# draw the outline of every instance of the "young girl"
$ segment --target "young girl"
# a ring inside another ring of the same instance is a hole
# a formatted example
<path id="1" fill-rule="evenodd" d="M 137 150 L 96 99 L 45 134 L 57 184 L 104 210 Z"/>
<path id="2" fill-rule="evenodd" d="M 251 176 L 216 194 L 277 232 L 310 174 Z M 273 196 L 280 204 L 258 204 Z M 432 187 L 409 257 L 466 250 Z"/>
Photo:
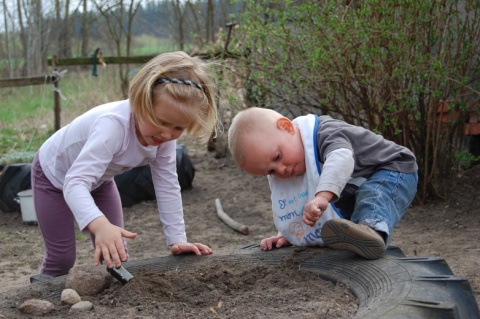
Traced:
<path id="1" fill-rule="evenodd" d="M 40 147 L 32 166 L 32 187 L 37 218 L 44 241 L 45 253 L 40 273 L 52 276 L 66 275 L 76 260 L 75 221 L 82 231 L 90 233 L 95 246 L 94 264 L 98 266 L 103 259 L 109 268 L 118 267 L 128 259 L 125 238 L 135 238 L 137 234 L 123 229 L 123 215 L 120 197 L 113 177 L 137 166 L 150 164 L 161 223 L 172 253 L 179 254 L 192 252 L 198 255 L 212 253 L 212 249 L 200 243 L 188 243 L 186 237 L 180 188 L 176 172 L 176 140 L 185 132 L 195 137 L 207 139 L 215 127 L 217 117 L 212 76 L 208 64 L 183 52 L 173 52 L 159 55 L 146 64 L 133 79 L 129 91 L 129 99 L 101 105 L 88 111 L 54 134 Z"/>

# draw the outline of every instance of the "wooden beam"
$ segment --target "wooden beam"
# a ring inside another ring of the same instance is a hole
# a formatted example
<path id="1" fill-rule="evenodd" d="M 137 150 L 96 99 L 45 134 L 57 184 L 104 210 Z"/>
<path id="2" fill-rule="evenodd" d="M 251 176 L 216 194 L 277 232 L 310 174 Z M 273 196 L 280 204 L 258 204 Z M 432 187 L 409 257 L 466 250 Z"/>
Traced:
<path id="1" fill-rule="evenodd" d="M 36 77 L 24 78 L 2 79 L 0 79 L 0 88 L 13 87 L 27 86 L 34 85 L 50 84 L 53 83 L 53 82 L 56 77 L 54 76 L 49 75 L 45 76 Z"/>
<path id="2" fill-rule="evenodd" d="M 107 57 L 103 57 L 104 62 L 108 65 L 109 64 L 143 64 L 147 62 L 153 58 L 158 55 L 148 55 L 144 56 L 120 57 L 113 56 Z M 93 57 L 88 58 L 55 58 L 56 62 L 55 65 L 52 64 L 52 58 L 48 59 L 47 62 L 49 66 L 65 66 L 86 65 L 93 65 Z M 236 54 L 228 52 L 219 51 L 219 52 L 206 53 L 202 53 L 190 54 L 193 56 L 197 56 L 203 59 L 228 58 L 239 58 L 241 55 Z"/>
<path id="3" fill-rule="evenodd" d="M 122 57 L 103 57 L 105 64 L 142 64 L 147 62 L 155 56 L 150 55 L 148 56 Z M 93 57 L 90 58 L 67 58 L 63 59 L 57 58 L 56 61 L 56 66 L 63 66 L 86 65 L 93 65 Z M 49 66 L 53 66 L 52 63 L 52 59 L 48 59 L 47 62 Z"/>

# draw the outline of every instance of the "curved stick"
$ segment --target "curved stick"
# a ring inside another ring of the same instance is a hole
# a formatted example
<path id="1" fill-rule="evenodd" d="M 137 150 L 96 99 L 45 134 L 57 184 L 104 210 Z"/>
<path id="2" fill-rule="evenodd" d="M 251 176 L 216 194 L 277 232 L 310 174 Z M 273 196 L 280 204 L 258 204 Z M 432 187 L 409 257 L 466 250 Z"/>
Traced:
<path id="1" fill-rule="evenodd" d="M 221 204 L 220 199 L 216 198 L 215 201 L 217 212 L 218 217 L 228 226 L 236 231 L 237 231 L 245 235 L 248 235 L 248 227 L 244 225 L 239 223 L 228 216 L 224 211 Z"/>

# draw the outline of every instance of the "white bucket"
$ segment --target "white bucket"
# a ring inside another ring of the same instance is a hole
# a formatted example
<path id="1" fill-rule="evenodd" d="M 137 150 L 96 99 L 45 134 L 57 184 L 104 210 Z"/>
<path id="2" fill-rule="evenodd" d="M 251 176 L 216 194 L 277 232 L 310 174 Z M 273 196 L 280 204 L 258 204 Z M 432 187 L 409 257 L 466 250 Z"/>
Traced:
<path id="1" fill-rule="evenodd" d="M 21 213 L 23 222 L 30 224 L 36 224 L 37 222 L 37 218 L 35 209 L 33 201 L 33 193 L 31 189 L 27 189 L 27 190 L 22 191 L 17 194 L 19 203 L 21 208 Z"/>

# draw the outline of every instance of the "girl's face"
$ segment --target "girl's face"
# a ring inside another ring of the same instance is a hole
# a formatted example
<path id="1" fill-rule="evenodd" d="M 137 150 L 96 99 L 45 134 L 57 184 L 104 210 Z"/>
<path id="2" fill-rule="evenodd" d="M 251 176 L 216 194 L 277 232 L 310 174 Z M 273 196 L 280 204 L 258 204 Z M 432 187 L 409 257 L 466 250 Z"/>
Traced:
<path id="1" fill-rule="evenodd" d="M 162 94 L 161 97 L 157 98 L 154 105 L 154 115 L 161 127 L 158 126 L 148 121 L 137 121 L 137 137 L 141 144 L 145 146 L 158 146 L 165 142 L 178 139 L 187 128 L 189 127 L 193 120 L 178 109 L 177 106 L 179 102 L 175 100 L 168 94 Z"/>

